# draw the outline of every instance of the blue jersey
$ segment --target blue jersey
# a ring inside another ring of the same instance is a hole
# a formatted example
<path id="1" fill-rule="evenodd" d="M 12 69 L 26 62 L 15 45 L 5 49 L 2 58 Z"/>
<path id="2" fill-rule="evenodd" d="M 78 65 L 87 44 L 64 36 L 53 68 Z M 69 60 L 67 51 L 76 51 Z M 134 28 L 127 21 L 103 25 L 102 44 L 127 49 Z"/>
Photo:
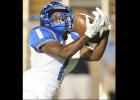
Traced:
<path id="1" fill-rule="evenodd" d="M 59 88 L 64 77 L 66 75 L 74 69 L 79 60 L 79 58 L 78 60 L 80 54 L 80 50 L 75 54 L 70 58 L 72 59 L 67 60 L 56 57 L 46 54 L 41 51 L 41 47 L 48 44 L 52 43 L 57 42 L 63 45 L 66 45 L 78 39 L 79 37 L 78 33 L 72 32 L 69 35 L 68 33 L 68 37 L 66 41 L 63 40 L 62 36 L 63 35 L 58 32 L 55 31 L 50 28 L 47 28 L 39 26 L 32 29 L 29 36 L 29 43 L 31 54 L 31 59 L 30 57 L 31 65 L 31 69 L 30 69 L 25 72 L 24 71 L 23 80 L 23 88 L 25 95 L 29 93 L 30 92 L 35 95 L 36 93 L 39 98 L 50 98 L 55 94 L 57 89 Z"/>
<path id="2" fill-rule="evenodd" d="M 57 72 L 62 74 L 62 70 L 64 74 L 64 72 L 68 73 L 74 68 L 78 61 L 78 59 L 76 61 L 75 58 L 80 58 L 79 54 L 80 56 L 80 51 L 78 51 L 74 56 L 73 54 L 72 59 L 69 60 L 69 64 L 68 62 L 66 63 L 65 59 L 57 58 L 58 57 L 53 57 L 49 55 L 42 52 L 41 47 L 48 44 L 52 43 L 57 42 L 63 45 L 66 45 L 78 39 L 79 39 L 79 35 L 77 33 L 73 32 L 72 31 L 69 35 L 68 33 L 68 38 L 65 42 L 65 40 L 63 40 L 62 35 L 61 33 L 57 32 L 54 30 L 48 27 L 48 28 L 40 26 L 36 26 L 38 27 L 33 28 L 30 33 L 29 37 L 29 41 L 31 52 L 31 60 L 30 58 L 32 68 L 39 68 L 38 70 L 45 70 L 49 68 L 53 68 L 55 66 L 58 68 L 51 69 Z M 60 80 L 62 79 L 59 77 L 64 76 L 62 75 L 61 74 L 58 78 Z M 70 65 L 70 67 L 64 68 L 68 65 Z M 42 69 L 40 68 L 44 68 L 45 69 Z M 66 69 L 68 68 L 69 70 Z M 44 67 L 41 67 L 42 66 Z M 49 67 L 50 66 L 52 67 Z"/>
<path id="3" fill-rule="evenodd" d="M 34 28 L 31 30 L 31 32 L 29 38 L 29 42 L 30 46 L 31 46 L 38 52 L 42 52 L 40 48 L 44 45 L 47 44 L 55 42 L 59 42 L 61 44 L 65 43 L 64 42 L 63 37 L 62 39 L 62 34 L 58 32 L 56 32 L 52 29 L 48 27 L 48 28 L 43 27 L 39 26 Z M 77 40 L 79 37 L 79 35 L 77 33 L 73 32 L 71 32 L 71 37 L 73 40 Z"/>

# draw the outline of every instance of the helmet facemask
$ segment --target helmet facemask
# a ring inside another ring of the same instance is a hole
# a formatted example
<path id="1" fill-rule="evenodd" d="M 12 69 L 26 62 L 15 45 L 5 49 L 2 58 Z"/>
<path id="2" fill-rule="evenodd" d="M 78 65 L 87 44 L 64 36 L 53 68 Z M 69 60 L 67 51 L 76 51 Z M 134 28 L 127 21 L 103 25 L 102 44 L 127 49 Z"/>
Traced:
<path id="1" fill-rule="evenodd" d="M 72 27 L 71 23 L 72 25 L 71 19 L 69 14 L 65 12 L 55 12 L 51 15 L 50 20 L 50 26 L 55 29 L 59 31 L 67 31 L 65 30 L 70 31 L 71 31 L 71 25 Z"/>

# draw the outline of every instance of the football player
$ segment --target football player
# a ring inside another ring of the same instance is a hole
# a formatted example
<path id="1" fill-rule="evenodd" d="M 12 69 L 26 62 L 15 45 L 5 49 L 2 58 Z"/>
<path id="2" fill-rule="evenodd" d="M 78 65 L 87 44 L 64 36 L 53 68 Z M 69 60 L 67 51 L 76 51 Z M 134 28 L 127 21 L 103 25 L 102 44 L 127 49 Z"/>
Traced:
<path id="1" fill-rule="evenodd" d="M 81 37 L 77 34 L 79 33 L 73 32 L 73 15 L 69 7 L 66 6 L 60 2 L 49 2 L 51 3 L 47 5 L 41 10 L 40 17 L 40 26 L 38 26 L 32 29 L 29 36 L 29 44 L 31 51 L 31 68 L 24 72 L 23 79 L 23 99 L 52 99 L 53 97 L 57 92 L 57 91 L 61 84 L 65 75 L 72 71 L 77 63 L 79 58 L 82 58 L 86 60 L 94 61 L 98 61 L 102 56 L 104 52 L 107 42 L 110 28 L 109 30 L 108 26 L 110 25 L 108 19 L 105 14 L 98 10 L 92 13 L 95 15 L 95 19 L 93 23 L 90 23 L 89 20 L 88 16 L 86 16 L 86 31 L 82 37 Z M 86 47 L 86 45 L 90 39 L 96 35 L 100 30 L 100 29 L 104 29 L 104 31 L 97 46 L 93 49 Z"/>

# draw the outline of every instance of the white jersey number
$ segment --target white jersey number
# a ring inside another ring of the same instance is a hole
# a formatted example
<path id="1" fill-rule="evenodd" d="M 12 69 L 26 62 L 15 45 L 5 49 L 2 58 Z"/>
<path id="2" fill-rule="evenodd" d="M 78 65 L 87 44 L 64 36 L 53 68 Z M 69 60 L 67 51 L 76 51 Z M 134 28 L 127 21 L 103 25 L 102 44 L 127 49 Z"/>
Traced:
<path id="1" fill-rule="evenodd" d="M 43 38 L 42 32 L 38 29 L 36 29 L 37 34 L 40 40 L 41 39 Z"/>

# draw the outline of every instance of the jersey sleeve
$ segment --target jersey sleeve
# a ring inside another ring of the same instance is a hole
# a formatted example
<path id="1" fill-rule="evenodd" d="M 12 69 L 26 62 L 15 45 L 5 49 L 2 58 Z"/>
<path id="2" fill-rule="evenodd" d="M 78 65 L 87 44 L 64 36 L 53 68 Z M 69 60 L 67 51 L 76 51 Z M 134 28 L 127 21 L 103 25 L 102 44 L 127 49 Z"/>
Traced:
<path id="1" fill-rule="evenodd" d="M 75 32 L 71 32 L 70 35 L 71 33 L 71 38 L 74 40 L 76 40 L 80 38 L 79 34 Z"/>
<path id="2" fill-rule="evenodd" d="M 58 41 L 54 32 L 48 29 L 44 29 L 40 27 L 36 27 L 38 28 L 33 28 L 30 33 L 29 38 L 29 43 L 31 46 L 32 47 L 38 52 L 42 52 L 41 49 L 41 48 L 43 45 L 55 42 L 59 42 Z"/>

